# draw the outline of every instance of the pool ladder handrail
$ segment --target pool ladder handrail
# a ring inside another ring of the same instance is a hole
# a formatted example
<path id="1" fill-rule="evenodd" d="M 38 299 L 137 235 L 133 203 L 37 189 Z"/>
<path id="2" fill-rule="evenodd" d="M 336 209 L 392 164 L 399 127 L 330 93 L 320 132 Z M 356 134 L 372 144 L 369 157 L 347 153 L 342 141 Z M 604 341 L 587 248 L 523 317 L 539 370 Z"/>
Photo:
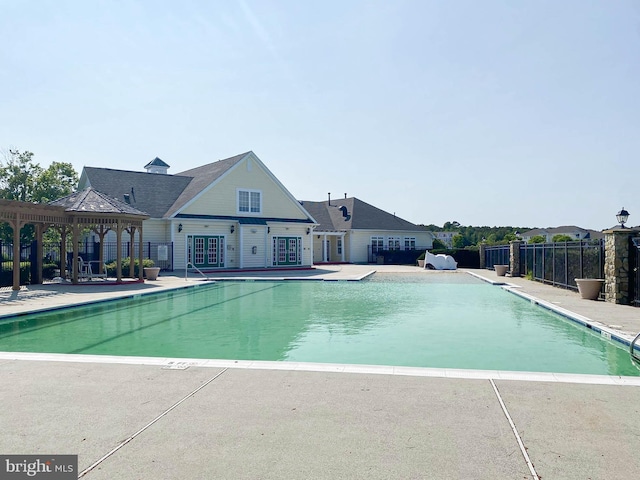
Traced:
<path id="1" fill-rule="evenodd" d="M 212 280 L 206 275 L 197 267 L 191 262 L 187 262 L 186 266 L 185 267 L 185 281 L 187 281 L 188 277 L 188 271 L 189 265 L 199 273 L 208 281 Z"/>
<path id="2" fill-rule="evenodd" d="M 630 354 L 633 360 L 637 361 L 635 362 L 640 362 L 640 356 L 636 355 L 634 352 L 634 346 L 636 342 L 640 339 L 640 333 L 638 333 L 631 343 L 630 346 Z"/>

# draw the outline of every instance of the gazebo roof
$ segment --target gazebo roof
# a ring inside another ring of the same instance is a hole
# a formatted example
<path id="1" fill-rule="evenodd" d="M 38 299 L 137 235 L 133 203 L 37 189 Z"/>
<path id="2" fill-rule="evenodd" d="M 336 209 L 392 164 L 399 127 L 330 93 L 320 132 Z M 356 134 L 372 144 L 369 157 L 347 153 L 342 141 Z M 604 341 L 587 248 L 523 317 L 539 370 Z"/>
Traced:
<path id="1" fill-rule="evenodd" d="M 79 192 L 76 192 L 56 200 L 49 203 L 49 205 L 64 207 L 65 211 L 69 214 L 80 214 L 84 215 L 91 214 L 100 215 L 111 214 L 121 216 L 132 216 L 149 218 L 148 214 L 114 198 L 112 198 L 90 187 Z"/>
<path id="2" fill-rule="evenodd" d="M 63 239 L 70 227 L 72 234 L 73 253 L 72 282 L 78 283 L 79 268 L 78 259 L 79 226 L 88 226 L 94 230 L 99 226 L 102 233 L 115 228 L 117 237 L 117 244 L 121 245 L 120 237 L 123 229 L 128 230 L 132 238 L 137 228 L 139 232 L 139 260 L 142 265 L 143 252 L 142 223 L 151 216 L 126 203 L 110 197 L 88 186 L 88 188 L 46 204 L 40 204 L 0 199 L 0 223 L 7 222 L 13 230 L 13 290 L 20 290 L 20 228 L 27 224 L 35 224 L 38 248 L 38 275 L 34 283 L 42 283 L 42 233 L 46 228 L 53 226 L 61 228 Z M 116 283 L 122 282 L 121 250 L 118 246 L 116 262 L 117 264 Z M 143 270 L 139 268 L 139 281 L 143 281 Z M 65 259 L 61 253 L 61 269 L 64 269 Z"/>

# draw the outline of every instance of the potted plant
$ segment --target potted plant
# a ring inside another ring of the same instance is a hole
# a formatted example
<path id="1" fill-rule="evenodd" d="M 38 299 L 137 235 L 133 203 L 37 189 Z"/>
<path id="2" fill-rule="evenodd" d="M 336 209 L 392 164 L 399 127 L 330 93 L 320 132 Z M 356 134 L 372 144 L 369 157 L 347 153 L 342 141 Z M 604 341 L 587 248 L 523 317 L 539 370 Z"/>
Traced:
<path id="1" fill-rule="evenodd" d="M 604 279 L 581 278 L 581 279 L 576 278 L 575 281 L 578 287 L 578 290 L 581 296 L 581 298 L 586 299 L 595 300 L 599 297 L 602 287 L 604 283 Z"/>
<path id="2" fill-rule="evenodd" d="M 145 259 L 143 262 L 143 266 L 144 276 L 147 280 L 157 280 L 160 270 L 160 268 L 153 265 L 155 265 L 153 261 L 149 259 Z"/>
<path id="3" fill-rule="evenodd" d="M 423 252 L 417 259 L 418 265 L 420 268 L 424 268 L 425 258 L 425 253 Z"/>
<path id="4" fill-rule="evenodd" d="M 509 265 L 494 265 L 495 273 L 496 271 L 497 276 L 505 276 L 509 268 Z"/>

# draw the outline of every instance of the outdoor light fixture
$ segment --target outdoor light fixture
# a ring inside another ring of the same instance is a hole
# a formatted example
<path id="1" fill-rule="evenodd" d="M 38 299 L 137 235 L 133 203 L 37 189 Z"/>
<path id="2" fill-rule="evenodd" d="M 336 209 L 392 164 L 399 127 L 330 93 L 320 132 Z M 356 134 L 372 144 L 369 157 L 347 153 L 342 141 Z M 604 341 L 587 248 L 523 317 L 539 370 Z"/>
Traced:
<path id="1" fill-rule="evenodd" d="M 235 230 L 235 226 L 233 225 L 231 225 L 230 229 L 230 233 L 233 234 Z"/>
<path id="2" fill-rule="evenodd" d="M 306 233 L 308 236 L 310 234 L 311 230 L 310 228 L 307 228 Z"/>
<path id="3" fill-rule="evenodd" d="M 178 226 L 178 232 L 181 232 L 183 229 L 183 225 L 180 223 Z"/>
<path id="4" fill-rule="evenodd" d="M 627 222 L 629 216 L 629 212 L 624 209 L 624 206 L 617 214 L 616 216 L 617 220 L 620 224 L 620 228 L 625 228 L 624 224 Z"/>

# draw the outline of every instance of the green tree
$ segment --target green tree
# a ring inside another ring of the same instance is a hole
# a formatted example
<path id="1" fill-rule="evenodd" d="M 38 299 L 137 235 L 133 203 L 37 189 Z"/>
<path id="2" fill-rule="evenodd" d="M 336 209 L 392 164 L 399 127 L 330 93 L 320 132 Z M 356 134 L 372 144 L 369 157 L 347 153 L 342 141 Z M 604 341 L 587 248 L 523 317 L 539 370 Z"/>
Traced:
<path id="1" fill-rule="evenodd" d="M 78 175 L 70 163 L 57 162 L 53 162 L 48 168 L 42 171 L 35 184 L 35 189 L 34 193 L 35 201 L 39 203 L 44 203 L 52 201 L 68 195 L 74 191 L 78 181 Z"/>
<path id="2" fill-rule="evenodd" d="M 530 238 L 528 243 L 545 243 L 546 241 L 546 237 L 542 235 L 536 235 Z"/>
<path id="3" fill-rule="evenodd" d="M 456 221 L 451 221 L 453 222 L 445 222 L 445 224 L 443 226 L 443 230 L 446 231 L 454 231 L 460 228 L 460 223 Z"/>
<path id="4" fill-rule="evenodd" d="M 572 237 L 568 235 L 564 234 L 557 234 L 552 237 L 552 242 L 556 243 L 557 242 L 568 242 L 576 240 Z"/>
<path id="5" fill-rule="evenodd" d="M 28 151 L 10 150 L 4 156 L 4 161 L 0 161 L 0 198 L 35 203 L 46 203 L 69 194 L 73 192 L 78 181 L 78 175 L 70 163 L 58 162 L 53 162 L 48 168 L 44 169 L 33 160 L 34 154 Z M 0 225 L 0 240 L 13 242 L 13 233 L 8 224 L 4 223 Z M 33 238 L 33 226 L 27 225 L 21 229 L 21 242 L 30 242 Z"/>
<path id="6" fill-rule="evenodd" d="M 466 238 L 462 235 L 458 234 L 452 237 L 452 244 L 453 248 L 463 248 L 470 244 Z"/>
<path id="7" fill-rule="evenodd" d="M 435 238 L 432 243 L 432 248 L 435 250 L 446 249 L 447 247 L 442 241 L 436 238 Z"/>
<path id="8" fill-rule="evenodd" d="M 34 184 L 35 180 L 40 174 L 42 170 L 41 167 L 33 162 L 33 153 L 27 151 L 22 153 L 16 150 L 10 150 L 5 156 L 5 161 L 0 166 L 0 198 L 11 200 L 25 201 L 32 201 L 34 190 Z"/>

